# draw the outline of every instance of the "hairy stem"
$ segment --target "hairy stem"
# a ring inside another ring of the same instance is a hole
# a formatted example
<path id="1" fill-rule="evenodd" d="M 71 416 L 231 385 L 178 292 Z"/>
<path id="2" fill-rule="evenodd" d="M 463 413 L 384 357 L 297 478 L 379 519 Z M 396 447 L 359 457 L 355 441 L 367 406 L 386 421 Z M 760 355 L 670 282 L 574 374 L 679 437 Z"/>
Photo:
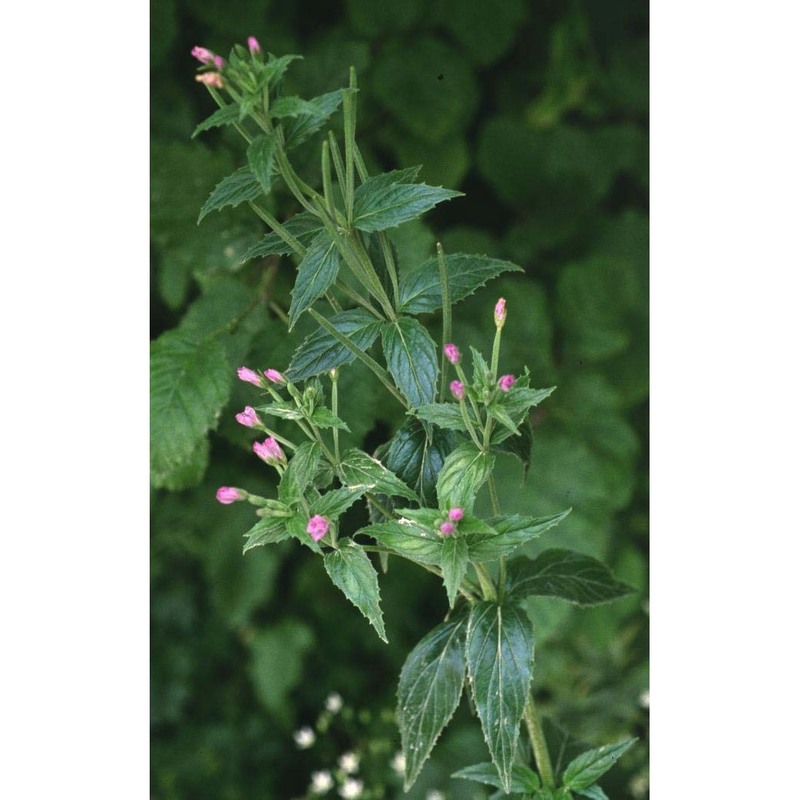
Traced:
<path id="1" fill-rule="evenodd" d="M 540 720 L 537 715 L 532 693 L 530 691 L 524 712 L 524 717 L 530 740 L 535 762 L 545 788 L 555 788 L 555 777 L 546 742 Z"/>

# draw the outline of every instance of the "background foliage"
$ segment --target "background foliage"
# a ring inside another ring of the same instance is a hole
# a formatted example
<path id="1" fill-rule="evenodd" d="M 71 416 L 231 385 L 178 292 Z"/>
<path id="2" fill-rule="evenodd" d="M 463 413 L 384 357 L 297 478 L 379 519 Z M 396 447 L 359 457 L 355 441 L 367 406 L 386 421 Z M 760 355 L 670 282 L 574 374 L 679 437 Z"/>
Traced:
<path id="1" fill-rule="evenodd" d="M 641 594 L 604 607 L 582 610 L 539 599 L 530 610 L 538 631 L 535 685 L 540 706 L 552 721 L 551 735 L 596 744 L 636 735 L 641 740 L 602 781 L 610 798 L 647 797 L 647 710 L 641 696 L 647 686 L 648 334 L 647 7 L 632 0 L 476 3 L 471 0 L 427 0 L 278 3 L 161 0 L 151 6 L 152 132 L 152 332 L 155 362 L 190 391 L 202 389 L 221 414 L 197 419 L 166 442 L 155 431 L 152 512 L 152 797 L 289 798 L 304 794 L 312 770 L 330 767 L 345 749 L 362 749 L 362 773 L 387 784 L 387 796 L 400 796 L 400 782 L 388 765 L 400 742 L 392 720 L 397 676 L 407 651 L 444 615 L 447 602 L 438 580 L 395 560 L 381 580 L 389 644 L 385 646 L 331 584 L 320 563 L 287 542 L 241 555 L 241 535 L 252 523 L 252 508 L 215 503 L 217 485 L 263 486 L 271 474 L 248 450 L 252 435 L 232 419 L 254 396 L 234 375 L 237 365 L 283 369 L 312 326 L 302 317 L 290 336 L 269 305 L 288 308 L 294 269 L 288 258 L 239 261 L 265 230 L 246 208 L 212 213 L 196 226 L 198 212 L 215 183 L 245 162 L 243 144 L 230 129 L 217 129 L 191 140 L 193 128 L 214 109 L 206 91 L 194 83 L 193 44 L 223 52 L 252 33 L 273 53 L 303 53 L 287 74 L 287 92 L 309 97 L 344 86 L 350 63 L 359 71 L 359 144 L 371 168 L 423 166 L 419 179 L 466 193 L 395 233 L 402 271 L 421 263 L 440 239 L 448 252 L 481 252 L 518 263 L 526 272 L 498 279 L 456 308 L 454 341 L 487 347 L 493 330 L 491 307 L 501 293 L 510 303 L 502 364 L 510 372 L 529 364 L 535 386 L 559 385 L 535 415 L 533 459 L 525 485 L 516 461 L 498 462 L 501 506 L 537 516 L 574 508 L 555 533 L 527 546 L 529 556 L 548 546 L 567 546 L 602 558 Z M 401 422 L 399 407 L 365 371 L 355 364 L 341 372 L 342 413 L 351 428 L 342 445 L 379 445 Z M 448 778 L 455 769 L 487 758 L 478 724 L 464 704 L 409 796 L 421 798 L 434 786 L 451 797 L 482 797 L 471 784 Z M 291 734 L 317 720 L 326 695 L 334 690 L 345 698 L 345 711 L 311 750 L 297 750 Z M 298 150 L 299 167 L 308 180 L 317 174 L 319 141 Z M 272 201 L 279 220 L 297 211 L 289 195 L 279 191 Z"/>

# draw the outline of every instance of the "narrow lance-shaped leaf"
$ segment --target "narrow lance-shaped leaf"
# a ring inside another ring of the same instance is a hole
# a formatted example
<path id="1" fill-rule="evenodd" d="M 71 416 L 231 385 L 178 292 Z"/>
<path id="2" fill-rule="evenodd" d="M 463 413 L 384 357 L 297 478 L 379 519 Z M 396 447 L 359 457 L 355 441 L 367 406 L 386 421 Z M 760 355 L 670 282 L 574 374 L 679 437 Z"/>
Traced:
<path id="1" fill-rule="evenodd" d="M 236 207 L 243 202 L 253 200 L 262 195 L 262 188 L 257 178 L 249 167 L 241 167 L 237 171 L 223 179 L 213 190 L 203 206 L 198 217 L 198 224 L 210 211 L 219 210 L 228 206 Z"/>
<path id="2" fill-rule="evenodd" d="M 248 163 L 252 172 L 258 181 L 264 193 L 268 194 L 271 189 L 276 141 L 274 131 L 257 137 L 249 144 L 247 152 Z"/>
<path id="3" fill-rule="evenodd" d="M 612 767 L 621 756 L 635 743 L 636 739 L 630 739 L 617 744 L 600 747 L 583 753 L 570 762 L 563 774 L 562 781 L 565 788 L 575 791 L 587 788 Z"/>
<path id="4" fill-rule="evenodd" d="M 370 232 L 388 229 L 418 217 L 442 201 L 461 196 L 461 192 L 420 184 L 395 183 L 387 185 L 382 181 L 376 185 L 381 176 L 369 179 L 356 189 L 354 197 L 354 217 L 353 224 L 357 229 Z"/>
<path id="5" fill-rule="evenodd" d="M 635 591 L 632 587 L 617 580 L 605 564 L 590 556 L 569 550 L 553 548 L 544 551 L 532 560 L 525 558 L 516 559 L 509 565 L 509 592 L 512 597 L 541 596 L 556 597 L 580 605 L 595 605 L 611 601 Z"/>
<path id="6" fill-rule="evenodd" d="M 402 481 L 376 459 L 364 452 L 354 448 L 345 453 L 339 466 L 340 477 L 345 485 L 354 488 L 361 488 L 365 491 L 393 496 L 399 496 L 413 500 L 418 500 L 416 494 Z"/>
<path id="7" fill-rule="evenodd" d="M 292 299 L 289 311 L 290 330 L 293 327 L 301 313 L 311 306 L 318 298 L 326 292 L 335 281 L 340 265 L 340 256 L 335 244 L 326 232 L 321 232 L 315 239 L 299 266 L 298 273 L 292 295 Z"/>
<path id="8" fill-rule="evenodd" d="M 452 403 L 433 403 L 420 406 L 414 410 L 415 415 L 420 418 L 433 423 L 444 429 L 463 431 L 467 430 L 459 405 Z"/>
<path id="9" fill-rule="evenodd" d="M 529 686 L 533 672 L 534 639 L 528 615 L 515 605 L 501 605 L 484 601 L 472 606 L 468 627 L 466 644 L 468 669 L 473 695 L 485 738 L 505 791 L 510 792 L 513 766 L 520 732 L 520 723 L 527 700 Z"/>
<path id="10" fill-rule="evenodd" d="M 441 555 L 441 568 L 450 607 L 454 606 L 462 580 L 466 572 L 469 562 L 467 541 L 459 536 L 449 535 L 443 541 Z"/>
<path id="11" fill-rule="evenodd" d="M 514 514 L 495 517 L 488 520 L 489 525 L 498 533 L 494 536 L 476 536 L 470 538 L 470 557 L 476 561 L 491 561 L 503 556 L 507 556 L 524 543 L 540 536 L 544 532 L 557 525 L 570 513 L 571 508 L 563 512 L 539 518 L 535 518 Z"/>
<path id="12" fill-rule="evenodd" d="M 232 103 L 218 109 L 202 122 L 198 124 L 192 134 L 193 139 L 200 133 L 215 127 L 223 126 L 238 121 L 239 115 L 238 105 Z"/>
<path id="13" fill-rule="evenodd" d="M 490 762 L 483 762 L 462 769 L 452 774 L 451 777 L 469 780 L 491 786 L 499 789 L 503 788 L 495 765 Z M 534 791 L 541 786 L 538 775 L 525 765 L 516 763 L 512 767 L 511 791 L 525 794 Z"/>
<path id="14" fill-rule="evenodd" d="M 436 345 L 424 327 L 415 319 L 401 316 L 396 321 L 384 323 L 382 330 L 382 342 L 388 369 L 397 386 L 413 407 L 433 402 L 436 394 L 438 369 Z"/>
<path id="15" fill-rule="evenodd" d="M 445 256 L 451 303 L 457 303 L 472 294 L 480 287 L 504 272 L 513 271 L 522 271 L 521 267 L 510 262 L 492 258 L 482 255 L 454 254 Z M 442 299 L 441 283 L 437 260 L 429 259 L 414 271 L 404 276 L 400 284 L 399 311 L 410 314 L 429 313 L 437 310 L 441 307 Z"/>
<path id="16" fill-rule="evenodd" d="M 289 234 L 298 240 L 302 246 L 308 247 L 322 229 L 317 218 L 307 212 L 294 215 L 282 225 Z M 287 255 L 294 252 L 293 248 L 288 244 L 276 233 L 272 232 L 266 235 L 260 242 L 249 249 L 242 258 L 242 263 L 257 257 L 264 257 L 270 255 Z"/>
<path id="17" fill-rule="evenodd" d="M 243 553 L 256 547 L 280 542 L 291 537 L 286 524 L 287 518 L 265 518 L 258 521 L 245 535 L 247 539 L 243 549 Z"/>
<path id="18" fill-rule="evenodd" d="M 342 101 L 342 90 L 338 90 L 319 96 L 308 101 L 309 113 L 304 113 L 283 122 L 287 148 L 293 147 L 304 141 L 323 126 L 325 122 L 338 108 Z"/>
<path id="19" fill-rule="evenodd" d="M 439 736 L 458 706 L 463 688 L 465 672 L 465 657 L 464 650 L 466 619 L 462 617 L 439 625 L 423 638 L 410 653 L 401 671 L 398 692 L 397 718 L 405 761 L 405 791 L 411 787 L 429 756 Z"/>
<path id="20" fill-rule="evenodd" d="M 338 549 L 324 555 L 324 566 L 333 582 L 369 621 L 383 641 L 387 641 L 380 603 L 380 596 L 377 573 L 366 553 L 350 540 L 340 540 Z"/>
<path id="21" fill-rule="evenodd" d="M 279 494 L 280 500 L 288 505 L 297 504 L 304 495 L 306 488 L 310 485 L 319 466 L 321 454 L 319 444 L 315 442 L 305 442 L 297 448 L 281 478 L 279 486 Z"/>

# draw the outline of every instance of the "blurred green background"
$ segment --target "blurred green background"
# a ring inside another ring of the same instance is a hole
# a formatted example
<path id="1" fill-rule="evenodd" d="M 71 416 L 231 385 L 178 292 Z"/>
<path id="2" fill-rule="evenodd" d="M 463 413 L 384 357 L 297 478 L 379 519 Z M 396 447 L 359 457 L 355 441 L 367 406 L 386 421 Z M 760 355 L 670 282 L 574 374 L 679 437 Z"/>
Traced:
<path id="1" fill-rule="evenodd" d="M 191 47 L 198 43 L 226 55 L 231 46 L 254 33 L 269 52 L 304 55 L 288 72 L 285 91 L 309 97 L 344 86 L 349 64 L 359 73 L 359 143 L 372 170 L 423 164 L 422 179 L 467 193 L 393 233 L 403 269 L 418 264 L 440 239 L 447 252 L 476 252 L 517 262 L 526 274 L 497 280 L 455 309 L 455 342 L 491 348 L 493 302 L 502 294 L 509 300 L 502 369 L 513 373 L 529 365 L 534 386 L 559 386 L 534 417 L 533 462 L 525 484 L 516 461 L 499 462 L 502 508 L 540 515 L 574 507 L 563 525 L 527 547 L 530 555 L 547 546 L 566 546 L 601 557 L 641 594 L 588 612 L 541 599 L 529 609 L 537 629 L 535 688 L 540 707 L 549 719 L 553 753 L 633 735 L 641 741 L 601 782 L 611 800 L 647 797 L 648 313 L 648 5 L 632 0 L 561 2 L 442 0 L 316 2 L 159 0 L 151 5 L 152 339 L 175 328 L 197 338 L 237 320 L 235 329 L 218 334 L 229 367 L 230 397 L 217 426 L 180 469 L 153 474 L 151 568 L 152 798 L 293 798 L 305 796 L 313 770 L 332 769 L 345 750 L 361 753 L 360 779 L 387 798 L 404 796 L 390 762 L 400 743 L 391 718 L 397 677 L 407 652 L 446 613 L 445 593 L 435 577 L 394 560 L 381 583 L 389 645 L 384 645 L 326 577 L 320 562 L 289 542 L 241 556 L 242 535 L 253 522 L 251 507 L 220 506 L 213 497 L 218 485 L 239 485 L 263 493 L 271 474 L 248 450 L 253 436 L 232 418 L 257 395 L 233 377 L 236 366 L 284 368 L 311 326 L 303 322 L 290 337 L 268 308 L 262 280 L 270 269 L 269 298 L 285 307 L 294 271 L 289 259 L 239 263 L 242 252 L 261 237 L 264 227 L 245 207 L 212 214 L 197 227 L 197 212 L 215 183 L 244 162 L 244 148 L 234 131 L 216 129 L 192 141 L 193 127 L 215 108 L 204 89 L 195 83 Z M 424 798 L 435 788 L 449 798 L 486 798 L 475 784 L 448 780 L 452 770 L 487 758 L 478 723 L 464 702 L 409 797 Z M 350 441 L 374 450 L 400 423 L 399 409 L 358 366 L 342 369 L 343 415 L 352 429 Z M 317 136 L 295 155 L 302 174 L 311 181 L 317 173 L 319 140 Z M 319 722 L 325 730 L 308 750 L 296 747 L 293 732 Z M 279 190 L 272 199 L 274 213 L 283 220 L 298 209 L 288 194 Z M 331 691 L 345 699 L 342 713 L 320 713 Z M 431 331 L 438 342 L 439 322 L 433 317 Z"/>

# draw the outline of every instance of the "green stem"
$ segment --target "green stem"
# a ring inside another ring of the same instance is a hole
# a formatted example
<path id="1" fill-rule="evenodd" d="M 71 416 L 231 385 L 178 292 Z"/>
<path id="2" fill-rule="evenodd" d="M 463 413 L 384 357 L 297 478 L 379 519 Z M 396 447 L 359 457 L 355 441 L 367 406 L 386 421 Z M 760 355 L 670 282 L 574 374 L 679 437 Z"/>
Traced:
<path id="1" fill-rule="evenodd" d="M 437 255 L 442 295 L 443 324 L 442 331 L 441 377 L 439 401 L 443 402 L 445 395 L 445 388 L 448 362 L 445 355 L 444 348 L 445 344 L 450 342 L 452 335 L 452 319 L 449 281 L 442 243 L 437 242 Z"/>
<path id="2" fill-rule="evenodd" d="M 332 412 L 334 416 L 338 416 L 338 370 L 334 369 L 329 372 L 332 384 Z M 337 466 L 340 462 L 339 431 L 338 427 L 334 426 L 333 430 L 334 452 Z"/>
<path id="3" fill-rule="evenodd" d="M 354 165 L 355 161 L 356 101 L 355 97 L 357 88 L 355 68 L 351 66 L 349 88 L 343 92 L 343 106 L 345 149 L 345 173 L 346 212 L 348 224 L 352 226 L 355 183 Z"/>
<path id="4" fill-rule="evenodd" d="M 535 708 L 532 691 L 525 706 L 524 717 L 530 740 L 535 762 L 545 788 L 555 788 L 555 780 L 554 773 L 542 727 Z"/>
<path id="5" fill-rule="evenodd" d="M 500 515 L 500 509 L 496 486 L 493 474 L 490 474 L 488 480 L 489 492 L 494 516 Z"/>
<path id="6" fill-rule="evenodd" d="M 498 376 L 497 375 L 499 360 L 500 347 L 502 332 L 502 328 L 497 328 L 493 343 L 491 370 L 493 378 L 496 382 Z"/>
<path id="7" fill-rule="evenodd" d="M 329 131 L 328 141 L 336 175 L 343 204 L 346 206 L 346 185 L 344 164 L 338 144 L 332 131 Z"/>
<path id="8" fill-rule="evenodd" d="M 459 406 L 463 420 L 472 439 L 476 446 L 480 449 L 481 447 L 481 442 L 473 425 L 470 419 L 466 405 L 462 397 L 459 401 Z"/>
<path id="9" fill-rule="evenodd" d="M 333 197 L 330 163 L 330 149 L 328 141 L 323 141 L 322 145 L 321 160 L 321 165 L 323 185 L 323 194 L 328 208 L 328 212 L 332 218 L 335 217 L 335 207 Z"/>

